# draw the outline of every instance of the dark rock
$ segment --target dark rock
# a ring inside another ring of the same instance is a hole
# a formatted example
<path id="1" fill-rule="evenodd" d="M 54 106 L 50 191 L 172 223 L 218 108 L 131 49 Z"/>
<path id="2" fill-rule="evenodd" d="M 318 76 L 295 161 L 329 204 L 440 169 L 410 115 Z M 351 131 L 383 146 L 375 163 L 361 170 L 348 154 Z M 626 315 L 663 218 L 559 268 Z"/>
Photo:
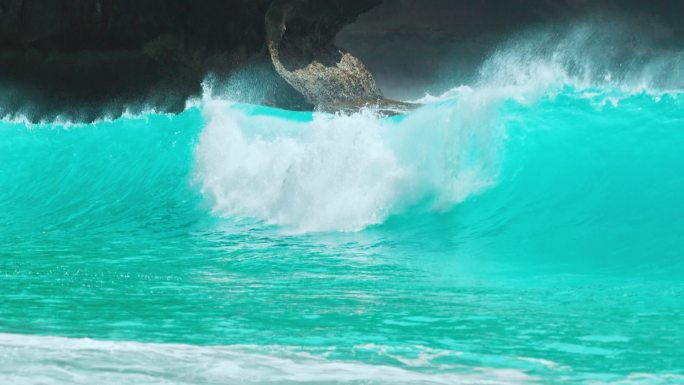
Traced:
<path id="1" fill-rule="evenodd" d="M 274 70 L 267 50 L 265 16 L 274 0 L 0 0 L 0 115 L 23 115 L 32 120 L 62 118 L 89 121 L 105 115 L 116 116 L 127 110 L 134 112 L 149 108 L 171 112 L 181 111 L 190 97 L 201 95 L 203 80 L 213 83 L 214 92 L 226 94 L 239 100 L 296 109 L 312 109 L 312 105 Z M 298 41 L 297 36 L 304 36 L 317 47 L 332 47 L 337 30 L 382 0 L 332 0 L 328 1 L 310 1 L 297 7 L 292 24 L 292 34 L 288 34 L 285 45 Z M 305 49 L 300 52 L 286 49 L 289 64 L 310 62 L 309 54 L 323 51 Z M 355 68 L 362 68 L 361 63 L 350 56 Z M 363 72 L 367 82 L 372 80 L 369 73 Z M 341 87 L 354 83 L 347 80 Z"/>
<path id="2" fill-rule="evenodd" d="M 238 100 L 296 109 L 311 109 L 315 103 L 326 110 L 350 110 L 366 105 L 378 105 L 391 111 L 406 105 L 382 99 L 380 88 L 393 97 L 408 98 L 425 91 L 428 82 L 452 87 L 476 72 L 477 66 L 501 41 L 527 26 L 579 19 L 598 11 L 628 14 L 657 29 L 664 36 L 657 50 L 679 49 L 684 30 L 681 21 L 684 3 L 670 0 L 556 0 L 223 0 L 0 0 L 0 115 L 21 114 L 33 120 L 63 118 L 85 121 L 149 108 L 172 112 L 182 111 L 188 98 L 201 95 L 203 80 L 214 85 L 213 91 Z M 464 75 L 446 82 L 434 76 L 443 72 Z M 416 81 L 412 95 L 401 93 Z M 270 19 L 267 38 L 266 14 L 271 9 Z M 275 49 L 268 50 L 268 39 Z M 270 64 L 274 55 L 276 66 Z"/>
<path id="3" fill-rule="evenodd" d="M 103 116 L 115 116 L 126 110 L 137 111 L 149 108 L 170 112 L 180 112 L 185 106 L 187 99 L 201 94 L 203 81 L 211 74 L 213 79 L 225 79 L 251 66 L 259 69 L 260 80 L 270 85 L 261 95 L 263 100 L 251 101 L 277 104 L 289 108 L 311 108 L 302 97 L 280 78 L 272 67 L 260 64 L 269 60 L 265 47 L 265 30 L 264 17 L 271 1 L 267 0 L 0 0 L 0 115 L 24 115 L 32 120 L 53 119 L 59 116 L 69 119 L 87 121 Z"/>

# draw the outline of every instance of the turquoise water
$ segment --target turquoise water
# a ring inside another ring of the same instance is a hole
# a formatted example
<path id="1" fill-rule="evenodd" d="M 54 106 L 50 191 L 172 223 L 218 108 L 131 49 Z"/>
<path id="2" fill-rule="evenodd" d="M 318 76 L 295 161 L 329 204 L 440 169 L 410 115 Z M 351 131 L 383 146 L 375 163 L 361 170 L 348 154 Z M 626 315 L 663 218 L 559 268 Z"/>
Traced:
<path id="1" fill-rule="evenodd" d="M 422 383 L 453 384 L 589 383 L 594 384 L 684 384 L 684 101 L 679 96 L 563 88 L 529 101 L 463 88 L 454 97 L 437 100 L 405 116 L 384 119 L 367 112 L 349 116 L 289 112 L 207 99 L 177 116 L 150 114 L 85 125 L 0 123 L 0 381 L 12 384 Z"/>

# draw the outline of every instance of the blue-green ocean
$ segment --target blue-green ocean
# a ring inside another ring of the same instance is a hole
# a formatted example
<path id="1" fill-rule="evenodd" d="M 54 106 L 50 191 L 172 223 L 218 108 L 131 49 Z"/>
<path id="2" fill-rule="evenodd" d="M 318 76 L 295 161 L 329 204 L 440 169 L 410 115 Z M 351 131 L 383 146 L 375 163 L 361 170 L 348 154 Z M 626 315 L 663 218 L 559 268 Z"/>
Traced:
<path id="1" fill-rule="evenodd" d="M 679 93 L 563 85 L 536 90 L 462 86 L 403 115 L 385 118 L 369 110 L 350 115 L 297 112 L 204 98 L 177 115 L 147 113 L 84 124 L 59 122 L 32 124 L 7 118 L 0 125 L 0 384 L 235 384 L 239 383 L 458 384 L 683 384 L 684 376 L 684 99 Z"/>

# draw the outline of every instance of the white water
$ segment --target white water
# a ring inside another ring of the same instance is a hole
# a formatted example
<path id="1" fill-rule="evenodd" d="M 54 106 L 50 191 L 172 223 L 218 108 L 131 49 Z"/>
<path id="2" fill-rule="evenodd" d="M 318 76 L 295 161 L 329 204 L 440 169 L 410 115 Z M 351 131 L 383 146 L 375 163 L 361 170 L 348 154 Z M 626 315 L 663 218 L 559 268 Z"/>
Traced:
<path id="1" fill-rule="evenodd" d="M 222 215 L 256 218 L 297 232 L 326 231 L 353 231 L 384 221 L 387 216 L 428 199 L 434 209 L 442 209 L 459 202 L 490 184 L 495 173 L 495 127 L 488 125 L 495 121 L 477 114 L 471 116 L 451 103 L 426 107 L 399 121 L 378 117 L 368 110 L 350 116 L 342 115 L 313 114 L 312 120 L 298 121 L 276 116 L 250 116 L 243 110 L 221 101 L 208 101 L 204 110 L 207 123 L 197 148 L 197 177 L 204 194 L 212 200 L 216 212 Z"/>
<path id="2" fill-rule="evenodd" d="M 436 374 L 421 372 L 420 362 L 414 362 L 411 369 L 349 361 L 329 360 L 323 355 L 314 355 L 300 351 L 295 347 L 271 346 L 203 346 L 112 341 L 0 334 L 0 383 L 16 385 L 111 385 L 134 384 L 138 385 L 185 384 L 285 384 L 304 383 L 327 384 L 337 383 L 354 384 L 398 384 L 511 385 L 527 383 L 534 379 L 521 371 L 510 369 L 476 368 L 452 368 L 453 372 Z"/>

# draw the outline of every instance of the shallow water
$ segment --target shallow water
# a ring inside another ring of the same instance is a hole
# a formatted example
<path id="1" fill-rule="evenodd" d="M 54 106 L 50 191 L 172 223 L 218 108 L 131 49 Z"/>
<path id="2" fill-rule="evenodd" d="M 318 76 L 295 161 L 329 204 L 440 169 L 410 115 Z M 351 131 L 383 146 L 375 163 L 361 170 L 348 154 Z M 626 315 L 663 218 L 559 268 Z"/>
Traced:
<path id="1" fill-rule="evenodd" d="M 478 384 L 556 383 L 675 384 L 684 382 L 684 201 L 684 102 L 676 95 L 623 94 L 613 90 L 580 90 L 566 86 L 530 101 L 464 88 L 403 117 L 381 118 L 369 111 L 348 117 L 294 112 L 208 100 L 177 116 L 150 114 L 85 125 L 0 122 L 0 380 L 13 384 L 130 383 L 160 384 L 277 383 L 375 383 Z"/>

